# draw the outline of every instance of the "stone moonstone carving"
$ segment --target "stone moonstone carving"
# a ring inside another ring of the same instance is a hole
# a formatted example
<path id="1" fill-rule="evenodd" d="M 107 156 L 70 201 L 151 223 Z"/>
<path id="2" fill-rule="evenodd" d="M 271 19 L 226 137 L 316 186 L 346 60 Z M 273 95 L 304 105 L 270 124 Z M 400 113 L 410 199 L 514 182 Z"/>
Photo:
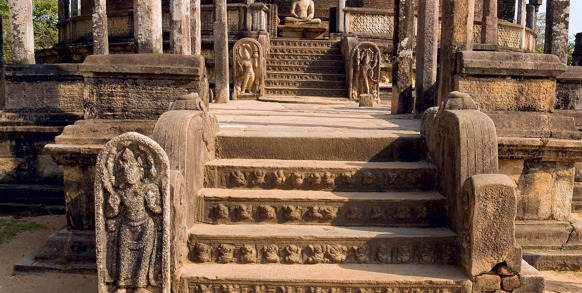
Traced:
<path id="1" fill-rule="evenodd" d="M 97 158 L 95 188 L 95 203 L 97 256 L 99 289 L 99 293 L 112 292 L 120 293 L 131 292 L 143 293 L 148 292 L 170 292 L 170 204 L 169 161 L 163 149 L 151 139 L 138 133 L 126 133 L 113 139 L 106 144 Z"/>
<path id="2" fill-rule="evenodd" d="M 238 41 L 237 41 L 233 48 L 233 60 L 234 88 L 233 99 L 250 98 L 254 99 L 262 95 L 263 91 L 262 86 L 264 67 L 262 63 L 263 57 L 263 51 L 261 45 L 256 40 L 249 38 L 244 38 Z"/>
<path id="3" fill-rule="evenodd" d="M 372 95 L 375 101 L 379 102 L 380 69 L 380 61 L 381 51 L 376 44 L 369 42 L 362 42 L 354 47 L 350 56 L 351 67 L 350 74 L 351 79 L 349 85 L 350 99 L 359 101 L 360 95 Z"/>

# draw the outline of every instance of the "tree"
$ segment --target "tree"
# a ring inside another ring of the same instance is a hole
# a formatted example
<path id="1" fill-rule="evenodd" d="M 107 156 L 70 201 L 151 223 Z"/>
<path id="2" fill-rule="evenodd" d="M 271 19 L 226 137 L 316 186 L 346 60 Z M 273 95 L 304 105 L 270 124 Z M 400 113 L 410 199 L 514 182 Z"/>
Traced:
<path id="1" fill-rule="evenodd" d="M 58 31 L 57 27 L 58 17 L 58 0 L 33 0 L 33 24 L 35 44 L 35 50 L 48 49 L 58 42 Z M 3 41 L 4 49 L 3 56 L 7 63 L 12 63 L 12 52 L 11 37 L 9 21 L 9 10 L 7 0 L 0 0 L 0 16 L 2 16 Z"/>

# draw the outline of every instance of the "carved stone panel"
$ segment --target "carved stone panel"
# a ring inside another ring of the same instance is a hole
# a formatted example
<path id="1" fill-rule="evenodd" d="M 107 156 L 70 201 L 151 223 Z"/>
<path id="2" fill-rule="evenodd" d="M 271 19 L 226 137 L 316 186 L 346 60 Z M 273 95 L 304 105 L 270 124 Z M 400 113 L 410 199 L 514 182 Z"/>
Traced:
<path id="1" fill-rule="evenodd" d="M 233 72 L 234 82 L 233 99 L 255 99 L 263 95 L 264 79 L 265 63 L 263 54 L 263 50 L 259 42 L 250 38 L 243 38 L 235 43 L 233 50 Z"/>
<path id="2" fill-rule="evenodd" d="M 360 95 L 365 94 L 372 94 L 375 101 L 379 101 L 380 69 L 380 62 L 381 52 L 378 46 L 370 42 L 362 42 L 355 46 L 350 55 L 349 84 L 350 100 L 358 100 Z"/>
<path id="3" fill-rule="evenodd" d="M 156 142 L 141 134 L 129 132 L 119 136 L 108 142 L 98 156 L 96 168 L 95 193 L 96 236 L 99 292 L 170 292 L 170 202 L 169 161 L 164 151 Z"/>

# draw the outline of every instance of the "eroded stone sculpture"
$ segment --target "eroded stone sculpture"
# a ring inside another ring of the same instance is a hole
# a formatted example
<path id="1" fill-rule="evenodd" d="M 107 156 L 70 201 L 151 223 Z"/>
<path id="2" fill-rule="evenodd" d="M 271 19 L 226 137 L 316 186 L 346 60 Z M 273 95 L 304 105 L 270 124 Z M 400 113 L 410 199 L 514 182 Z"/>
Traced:
<path id="1" fill-rule="evenodd" d="M 234 88 L 233 99 L 246 98 L 258 98 L 262 93 L 262 85 L 264 66 L 262 66 L 263 52 L 261 45 L 256 40 L 249 38 L 240 39 L 234 46 L 233 51 L 233 60 Z"/>
<path id="2" fill-rule="evenodd" d="M 375 101 L 379 101 L 380 69 L 380 50 L 377 45 L 370 42 L 361 42 L 352 50 L 351 57 L 351 62 L 352 68 L 350 86 L 350 98 L 353 100 L 359 100 L 361 95 L 372 95 L 372 99 Z"/>
<path id="3" fill-rule="evenodd" d="M 137 133 L 126 133 L 113 139 L 106 144 L 98 157 L 95 187 L 95 200 L 97 257 L 99 280 L 99 292 L 114 292 L 118 293 L 133 292 L 143 293 L 148 292 L 170 292 L 169 275 L 169 231 L 170 209 L 169 164 L 167 156 L 161 147 L 149 138 Z"/>
<path id="4" fill-rule="evenodd" d="M 320 24 L 322 20 L 318 18 L 314 18 L 315 11 L 314 0 L 294 0 L 292 6 L 290 13 L 290 16 L 284 18 L 285 24 Z"/>

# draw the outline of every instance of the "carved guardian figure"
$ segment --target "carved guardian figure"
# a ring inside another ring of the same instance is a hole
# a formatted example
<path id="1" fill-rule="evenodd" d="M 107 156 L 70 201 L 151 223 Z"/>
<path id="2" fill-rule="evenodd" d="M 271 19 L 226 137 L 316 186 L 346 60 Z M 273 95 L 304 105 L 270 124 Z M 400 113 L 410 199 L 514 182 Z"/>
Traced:
<path id="1" fill-rule="evenodd" d="M 256 40 L 249 38 L 244 38 L 238 41 L 237 41 L 233 48 L 233 63 L 234 85 L 233 99 L 254 99 L 260 97 L 263 92 L 263 73 L 264 69 L 263 62 L 263 51 L 261 45 Z"/>
<path id="2" fill-rule="evenodd" d="M 380 61 L 381 51 L 376 44 L 369 42 L 362 42 L 355 46 L 351 53 L 350 62 L 351 62 L 350 79 L 350 99 L 358 101 L 361 94 L 372 95 L 374 100 L 379 102 L 380 69 Z"/>
<path id="3" fill-rule="evenodd" d="M 138 133 L 126 133 L 108 142 L 98 157 L 95 189 L 96 199 L 96 224 L 99 276 L 99 291 L 120 293 L 131 292 L 145 293 L 160 290 L 155 288 L 162 288 L 164 292 L 169 292 L 169 247 L 161 247 L 169 238 L 169 207 L 169 190 L 168 159 L 161 147 L 152 140 Z"/>

